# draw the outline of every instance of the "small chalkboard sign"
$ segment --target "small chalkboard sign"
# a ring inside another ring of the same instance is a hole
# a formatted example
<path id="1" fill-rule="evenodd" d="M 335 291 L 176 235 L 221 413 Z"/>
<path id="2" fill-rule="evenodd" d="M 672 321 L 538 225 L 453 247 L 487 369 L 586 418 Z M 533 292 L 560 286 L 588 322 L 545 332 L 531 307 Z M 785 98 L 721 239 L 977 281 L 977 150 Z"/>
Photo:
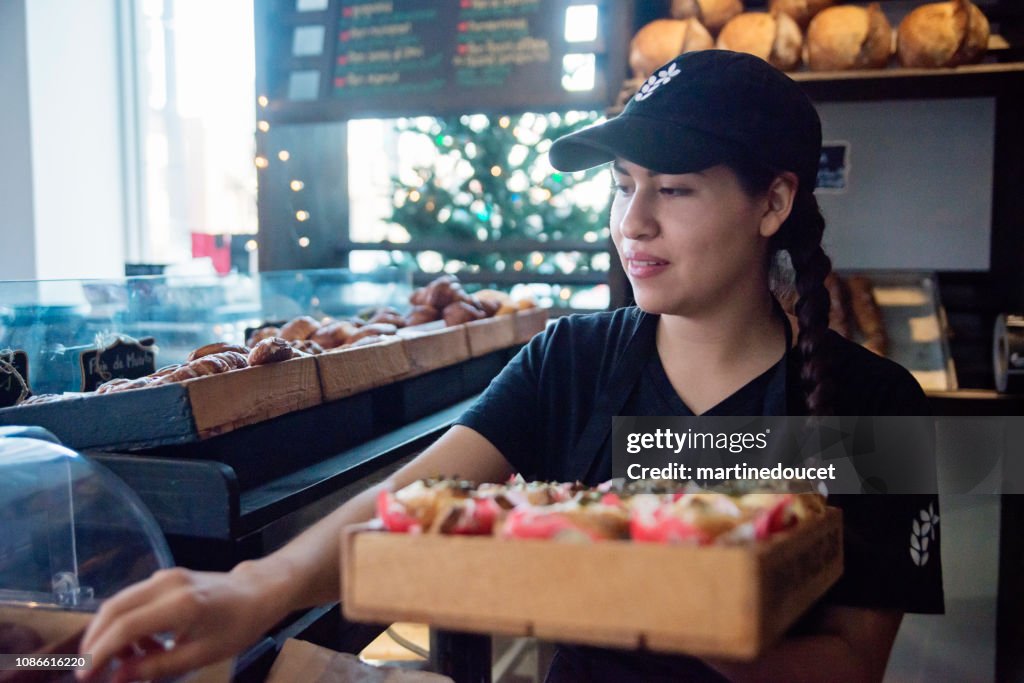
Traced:
<path id="1" fill-rule="evenodd" d="M 103 349 L 92 349 L 82 352 L 79 357 L 82 380 L 82 391 L 93 391 L 101 384 L 113 378 L 135 379 L 152 373 L 156 370 L 155 351 L 152 347 L 155 341 L 151 336 L 137 341 L 120 338 L 112 344 Z"/>
<path id="2" fill-rule="evenodd" d="M 32 394 L 29 388 L 28 357 L 24 351 L 18 350 L 0 351 L 0 407 L 14 406 L 21 399 Z"/>

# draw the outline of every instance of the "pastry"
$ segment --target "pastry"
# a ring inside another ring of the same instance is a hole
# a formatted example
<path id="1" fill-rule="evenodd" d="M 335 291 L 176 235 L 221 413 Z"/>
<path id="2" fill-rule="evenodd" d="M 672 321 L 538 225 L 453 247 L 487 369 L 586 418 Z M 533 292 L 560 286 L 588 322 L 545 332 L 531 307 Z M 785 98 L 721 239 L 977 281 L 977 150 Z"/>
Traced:
<path id="1" fill-rule="evenodd" d="M 329 349 L 338 347 L 346 343 L 349 337 L 357 331 L 358 327 L 350 321 L 337 321 L 321 326 L 313 335 L 310 339 L 318 344 L 324 349 Z"/>
<path id="2" fill-rule="evenodd" d="M 252 348 L 247 359 L 250 366 L 254 366 L 261 365 L 289 360 L 295 356 L 295 351 L 285 339 L 277 337 L 273 337 L 261 341 Z"/>
<path id="3" fill-rule="evenodd" d="M 394 325 L 387 323 L 371 323 L 360 328 L 352 335 L 348 339 L 346 344 L 354 344 L 365 338 L 373 336 L 383 336 L 396 334 L 398 328 Z"/>
<path id="4" fill-rule="evenodd" d="M 313 335 L 320 326 L 320 322 L 309 316 L 301 316 L 290 321 L 281 327 L 279 337 L 288 341 L 294 341 L 307 339 Z"/>
<path id="5" fill-rule="evenodd" d="M 416 305 L 406 314 L 405 321 L 407 326 L 411 326 L 423 324 L 435 321 L 441 319 L 441 312 L 432 306 L 426 305 Z"/>
<path id="6" fill-rule="evenodd" d="M 251 348 L 264 339 L 279 336 L 281 331 L 280 327 L 272 326 L 265 326 L 253 331 L 246 341 L 246 345 Z"/>
<path id="7" fill-rule="evenodd" d="M 215 342 L 198 348 L 192 351 L 187 358 L 188 362 L 213 354 L 228 351 L 232 351 L 244 354 L 248 354 L 249 348 L 245 346 L 231 344 L 224 342 Z"/>
<path id="8" fill-rule="evenodd" d="M 458 301 L 450 304 L 445 307 L 442 312 L 442 316 L 445 322 L 446 326 L 452 326 L 481 319 L 486 316 L 481 310 L 463 301 Z"/>

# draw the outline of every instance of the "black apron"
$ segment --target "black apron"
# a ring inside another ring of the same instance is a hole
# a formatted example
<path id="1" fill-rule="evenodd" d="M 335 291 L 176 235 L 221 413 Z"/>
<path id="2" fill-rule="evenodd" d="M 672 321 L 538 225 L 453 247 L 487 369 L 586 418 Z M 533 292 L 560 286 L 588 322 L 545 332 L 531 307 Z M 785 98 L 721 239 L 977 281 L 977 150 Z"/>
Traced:
<path id="1" fill-rule="evenodd" d="M 637 317 L 632 335 L 612 369 L 608 383 L 596 402 L 594 409 L 568 461 L 568 481 L 576 480 L 591 484 L 598 483 L 592 480 L 601 469 L 610 470 L 611 449 L 605 447 L 611 435 L 612 418 L 619 414 L 640 380 L 642 372 L 652 353 L 656 353 L 656 332 L 659 316 L 646 313 L 637 309 Z M 787 415 L 787 367 L 793 342 L 791 327 L 780 305 L 773 298 L 775 314 L 780 317 L 784 327 L 786 342 L 786 355 L 776 367 L 766 389 L 761 414 L 765 416 Z"/>

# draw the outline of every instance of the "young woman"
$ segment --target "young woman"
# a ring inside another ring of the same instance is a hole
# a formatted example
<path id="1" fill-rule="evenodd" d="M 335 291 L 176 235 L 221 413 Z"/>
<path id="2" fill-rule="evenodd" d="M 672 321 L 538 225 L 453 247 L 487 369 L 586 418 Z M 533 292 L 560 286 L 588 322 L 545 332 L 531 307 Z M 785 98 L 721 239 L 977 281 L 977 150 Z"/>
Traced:
<path id="1" fill-rule="evenodd" d="M 653 75 L 617 118 L 558 140 L 551 149 L 552 165 L 569 172 L 611 162 L 615 186 L 610 223 L 616 249 L 633 287 L 637 306 L 599 314 L 562 318 L 532 340 L 449 432 L 386 482 L 359 495 L 279 551 L 221 574 L 169 569 L 105 602 L 81 645 L 98 667 L 153 633 L 173 632 L 173 649 L 125 659 L 124 677 L 148 678 L 193 668 L 239 652 L 291 611 L 338 599 L 340 528 L 371 517 L 380 487 L 398 488 L 425 476 L 447 473 L 478 481 L 502 481 L 515 471 L 529 479 L 598 482 L 611 478 L 611 418 L 616 415 L 926 415 L 924 395 L 908 372 L 827 330 L 829 299 L 823 283 L 831 264 L 820 245 L 824 224 L 813 194 L 822 132 L 814 107 L 793 81 L 755 57 L 723 51 L 708 51 L 680 56 Z M 833 496 L 829 501 L 844 508 L 846 570 L 843 579 L 788 637 L 760 660 L 747 664 L 579 647 L 560 647 L 548 678 L 556 681 L 766 680 L 880 680 L 904 611 L 942 611 L 942 596 L 937 545 L 929 563 L 916 564 L 907 549 L 913 520 L 933 500 L 919 496 Z M 799 296 L 797 337 L 770 291 L 770 274 L 779 254 L 789 255 Z"/>

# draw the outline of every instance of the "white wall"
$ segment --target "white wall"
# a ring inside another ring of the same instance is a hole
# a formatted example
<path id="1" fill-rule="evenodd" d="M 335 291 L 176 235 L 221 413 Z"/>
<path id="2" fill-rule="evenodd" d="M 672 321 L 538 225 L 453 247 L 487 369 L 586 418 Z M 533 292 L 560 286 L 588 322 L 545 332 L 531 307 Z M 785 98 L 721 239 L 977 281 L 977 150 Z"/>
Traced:
<path id="1" fill-rule="evenodd" d="M 3 0 L 0 4 L 0 83 L 5 104 L 0 110 L 0 147 L 16 151 L 0 157 L 0 182 L 0 223 L 0 233 L 14 237 L 0 254 L 0 279 L 37 279 L 115 277 L 123 274 L 124 252 L 123 182 L 121 169 L 120 110 L 116 0 Z"/>
<path id="2" fill-rule="evenodd" d="M 32 175 L 27 61 L 26 54 L 25 8 L 23 0 L 0 0 L 0 200 L 0 280 L 33 278 L 35 273 L 35 252 Z"/>

